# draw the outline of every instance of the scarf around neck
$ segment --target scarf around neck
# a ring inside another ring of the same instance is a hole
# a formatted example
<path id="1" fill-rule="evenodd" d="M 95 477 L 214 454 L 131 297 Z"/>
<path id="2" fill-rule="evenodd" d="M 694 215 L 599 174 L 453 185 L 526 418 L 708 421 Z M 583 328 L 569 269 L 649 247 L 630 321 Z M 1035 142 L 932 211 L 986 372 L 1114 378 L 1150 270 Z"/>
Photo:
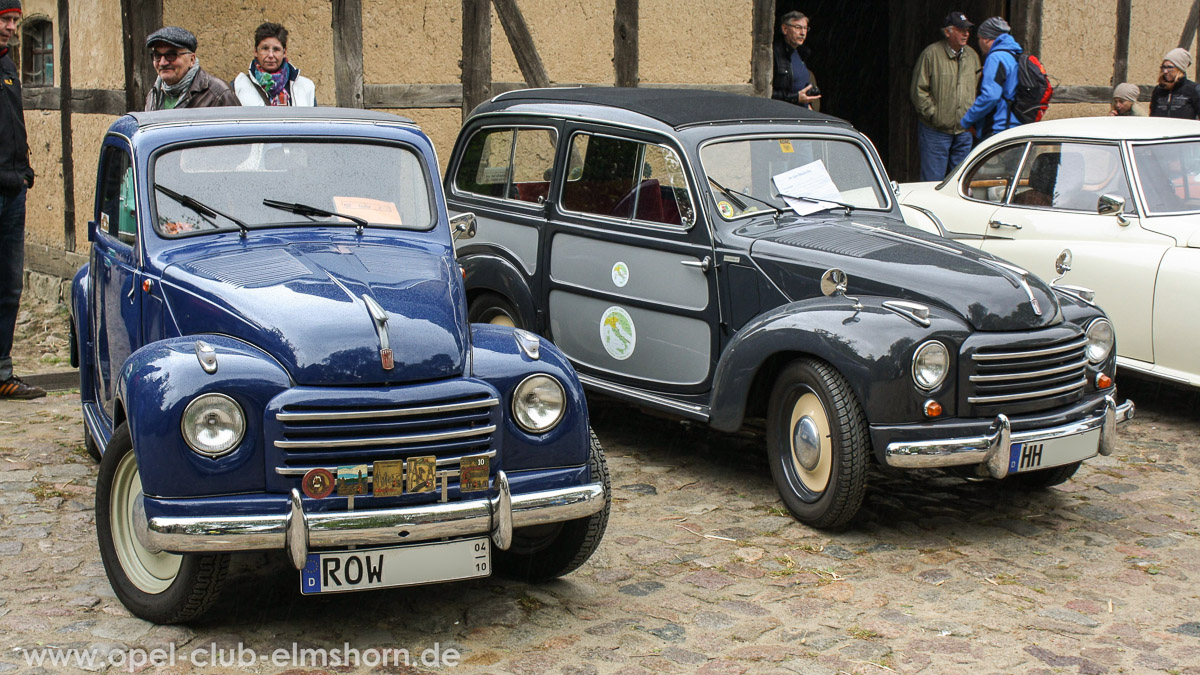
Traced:
<path id="1" fill-rule="evenodd" d="M 285 59 L 277 72 L 269 73 L 260 69 L 256 58 L 251 64 L 249 69 L 251 78 L 266 92 L 269 106 L 286 106 L 290 104 L 287 88 L 287 84 L 298 74 L 298 69 Z"/>
<path id="2" fill-rule="evenodd" d="M 161 90 L 163 98 L 172 99 L 182 99 L 187 93 L 199 70 L 199 62 L 198 58 L 183 78 L 173 85 L 169 85 L 165 84 L 160 75 L 154 84 L 155 88 Z"/>

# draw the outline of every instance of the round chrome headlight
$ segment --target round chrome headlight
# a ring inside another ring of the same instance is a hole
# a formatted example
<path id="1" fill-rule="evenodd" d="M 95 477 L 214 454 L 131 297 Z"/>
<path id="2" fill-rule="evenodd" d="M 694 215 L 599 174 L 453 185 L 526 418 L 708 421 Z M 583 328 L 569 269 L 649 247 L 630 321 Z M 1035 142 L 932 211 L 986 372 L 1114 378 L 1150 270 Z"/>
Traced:
<path id="1" fill-rule="evenodd" d="M 949 371 L 950 358 L 947 348 L 940 342 L 931 340 L 921 345 L 915 352 L 912 365 L 912 377 L 917 386 L 925 390 L 930 390 L 940 385 L 945 379 Z"/>
<path id="2" fill-rule="evenodd" d="M 513 397 L 513 411 L 515 419 L 521 428 L 532 433 L 543 433 L 551 429 L 561 421 L 566 411 L 566 394 L 562 385 L 553 377 L 541 374 L 535 374 L 526 378 L 516 387 Z"/>
<path id="3" fill-rule="evenodd" d="M 239 404 L 227 395 L 214 393 L 200 395 L 187 405 L 184 411 L 181 426 L 184 440 L 195 452 L 208 457 L 219 457 L 232 451 L 243 439 L 246 427 L 244 413 Z"/>
<path id="4" fill-rule="evenodd" d="M 1086 330 L 1087 343 L 1086 354 L 1089 361 L 1094 364 L 1103 363 L 1110 355 L 1115 342 L 1115 333 L 1111 323 L 1107 319 L 1097 318 L 1089 323 Z"/>

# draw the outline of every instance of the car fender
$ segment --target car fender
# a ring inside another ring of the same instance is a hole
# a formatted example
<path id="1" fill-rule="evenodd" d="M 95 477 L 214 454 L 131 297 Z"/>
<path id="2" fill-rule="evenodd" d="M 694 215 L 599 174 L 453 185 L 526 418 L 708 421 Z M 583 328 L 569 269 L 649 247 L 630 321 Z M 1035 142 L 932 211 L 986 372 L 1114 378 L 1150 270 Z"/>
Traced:
<path id="1" fill-rule="evenodd" d="M 491 384 L 500 394 L 503 408 L 502 463 L 506 471 L 515 471 L 587 464 L 590 444 L 587 408 L 583 389 L 574 370 L 564 355 L 546 340 L 540 338 L 535 359 L 521 348 L 516 340 L 514 329 L 486 324 L 472 324 L 473 360 L 472 375 Z M 562 384 L 566 395 L 566 412 L 562 420 L 545 434 L 528 433 L 517 425 L 513 411 L 513 397 L 516 387 L 528 377 L 538 373 L 551 375 Z"/>
<path id="2" fill-rule="evenodd" d="M 465 247 L 460 255 L 459 262 L 465 273 L 465 284 L 469 299 L 483 291 L 494 292 L 508 299 L 519 313 L 523 326 L 534 329 L 537 315 L 533 294 L 523 273 L 510 261 L 492 253 L 471 253 L 471 247 Z"/>
<path id="3" fill-rule="evenodd" d="M 791 302 L 760 315 L 742 327 L 723 351 L 715 370 L 709 424 L 718 430 L 734 431 L 741 427 L 746 414 L 748 400 L 755 386 L 765 386 L 768 394 L 776 372 L 790 360 L 807 356 L 827 362 L 845 377 L 871 423 L 896 422 L 923 418 L 922 402 L 936 396 L 949 415 L 954 411 L 955 355 L 971 329 L 956 315 L 931 307 L 928 327 L 882 306 L 889 298 L 867 297 L 857 298 L 861 305 L 857 310 L 852 299 L 844 297 L 824 297 Z M 911 359 L 918 346 L 930 339 L 941 339 L 951 353 L 951 371 L 940 386 L 929 392 L 918 391 L 911 379 Z"/>
<path id="4" fill-rule="evenodd" d="M 144 494 L 167 498 L 251 492 L 264 490 L 263 412 L 271 398 L 293 385 L 285 369 L 265 352 L 245 342 L 223 335 L 192 335 L 159 341 L 138 349 L 124 362 L 115 393 L 124 408 L 139 466 Z M 232 451 L 216 459 L 197 454 L 183 440 L 181 425 L 184 409 L 194 398 L 205 393 L 219 393 L 230 397 L 242 407 L 246 425 L 244 437 Z M 216 350 L 216 372 L 206 372 L 197 355 L 197 344 L 201 340 Z"/>
<path id="5" fill-rule="evenodd" d="M 80 396 L 86 401 L 92 398 L 90 352 L 90 316 L 88 310 L 88 299 L 90 287 L 89 264 L 85 263 L 74 275 L 71 288 L 71 299 L 69 307 L 71 319 L 71 341 L 70 350 L 71 358 L 70 365 L 80 369 Z"/>

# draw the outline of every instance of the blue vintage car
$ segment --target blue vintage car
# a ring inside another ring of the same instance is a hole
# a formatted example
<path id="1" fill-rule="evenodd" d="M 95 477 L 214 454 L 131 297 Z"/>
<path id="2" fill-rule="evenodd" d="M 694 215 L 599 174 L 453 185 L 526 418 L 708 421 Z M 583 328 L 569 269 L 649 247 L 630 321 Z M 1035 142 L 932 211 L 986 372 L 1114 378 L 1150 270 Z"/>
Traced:
<path id="1" fill-rule="evenodd" d="M 217 109 L 128 114 L 111 125 L 101 149 L 89 262 L 73 280 L 72 324 L 88 450 L 100 460 L 95 527 L 106 572 L 117 595 L 134 615 L 159 623 L 183 622 L 202 614 L 216 599 L 232 551 L 284 550 L 300 573 L 301 592 L 322 593 L 458 580 L 500 573 L 531 580 L 558 577 L 580 566 L 595 550 L 605 530 L 610 502 L 606 459 L 590 429 L 581 384 L 557 348 L 520 329 L 468 324 L 462 275 L 451 237 L 473 235 L 472 217 L 448 218 L 432 144 L 411 121 L 380 113 L 331 109 Z"/>

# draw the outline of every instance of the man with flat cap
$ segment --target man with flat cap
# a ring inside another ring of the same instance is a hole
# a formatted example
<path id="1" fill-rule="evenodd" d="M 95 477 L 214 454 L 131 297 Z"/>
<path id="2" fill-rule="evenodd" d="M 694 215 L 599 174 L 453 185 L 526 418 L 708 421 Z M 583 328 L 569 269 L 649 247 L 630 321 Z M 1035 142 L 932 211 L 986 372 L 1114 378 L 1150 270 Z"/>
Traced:
<path id="1" fill-rule="evenodd" d="M 1022 48 L 1011 35 L 1011 26 L 1002 17 L 992 17 L 981 23 L 977 31 L 978 43 L 985 56 L 978 95 L 959 123 L 963 128 L 974 129 L 977 137 L 981 140 L 1001 131 L 1020 125 L 1020 121 L 1010 110 L 1010 103 L 1014 98 L 1018 82 L 1017 69 L 1017 58 L 1022 52 Z"/>
<path id="2" fill-rule="evenodd" d="M 1194 82 L 1187 79 L 1186 72 L 1193 62 L 1190 53 L 1182 48 L 1176 48 L 1167 52 L 1160 66 L 1159 83 L 1152 92 L 1149 116 L 1188 119 L 1200 119 L 1200 90 Z"/>
<path id="3" fill-rule="evenodd" d="M 980 71 L 979 57 L 967 43 L 973 25 L 962 12 L 954 11 L 945 18 L 942 29 L 943 39 L 928 46 L 919 56 L 913 73 L 910 95 L 918 114 L 918 137 L 921 166 L 920 181 L 941 181 L 971 150 L 971 137 L 958 122 L 970 107 L 974 99 Z"/>
<path id="4" fill-rule="evenodd" d="M 151 34 L 146 41 L 158 78 L 147 96 L 145 109 L 149 111 L 182 108 L 192 108 L 241 105 L 238 98 L 225 82 L 209 74 L 201 68 L 196 53 L 197 39 L 191 32 L 179 27 L 167 26 Z"/>

